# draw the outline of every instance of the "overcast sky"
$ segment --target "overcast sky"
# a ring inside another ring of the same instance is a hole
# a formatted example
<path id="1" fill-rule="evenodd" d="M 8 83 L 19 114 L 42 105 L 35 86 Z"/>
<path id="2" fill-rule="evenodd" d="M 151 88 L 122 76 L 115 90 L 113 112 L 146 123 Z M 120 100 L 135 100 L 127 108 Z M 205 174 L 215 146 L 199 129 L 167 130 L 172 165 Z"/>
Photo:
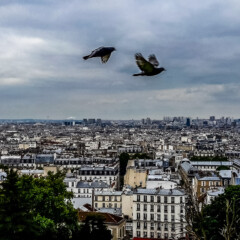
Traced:
<path id="1" fill-rule="evenodd" d="M 119 1 L 111 0 L 94 1 L 78 0 L 25 0 L 18 1 L 0 0 L 0 118 L 40 118 L 61 119 L 72 117 L 79 119 L 85 118 L 120 119 L 139 119 L 147 117 L 154 119 L 160 119 L 164 116 L 177 116 L 208 117 L 212 115 L 219 117 L 223 116 L 240 117 L 240 0 L 204 0 L 200 1 L 186 0 L 123 0 Z M 156 76 L 150 77 L 133 77 L 132 74 L 140 71 L 135 62 L 134 55 L 138 51 L 146 57 L 154 52 L 160 63 L 167 71 Z M 100 46 L 112 46 L 117 49 L 106 64 L 102 64 L 99 58 L 93 58 L 85 61 L 81 58 Z"/>

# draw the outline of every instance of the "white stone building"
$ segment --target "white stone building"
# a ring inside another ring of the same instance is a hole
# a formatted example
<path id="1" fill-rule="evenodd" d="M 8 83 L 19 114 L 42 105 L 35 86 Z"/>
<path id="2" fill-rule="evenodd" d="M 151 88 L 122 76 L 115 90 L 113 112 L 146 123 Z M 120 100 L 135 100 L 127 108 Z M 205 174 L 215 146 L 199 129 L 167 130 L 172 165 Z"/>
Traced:
<path id="1" fill-rule="evenodd" d="M 186 193 L 181 189 L 139 189 L 134 190 L 133 197 L 133 237 L 152 238 L 172 238 L 177 239 L 186 235 L 185 226 L 186 228 L 185 213 Z"/>

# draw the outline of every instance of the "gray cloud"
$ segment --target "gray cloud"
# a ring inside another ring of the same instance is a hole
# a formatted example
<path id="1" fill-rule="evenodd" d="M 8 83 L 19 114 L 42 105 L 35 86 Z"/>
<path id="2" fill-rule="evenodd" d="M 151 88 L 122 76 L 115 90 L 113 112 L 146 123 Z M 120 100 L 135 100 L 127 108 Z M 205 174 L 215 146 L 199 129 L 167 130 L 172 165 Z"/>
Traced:
<path id="1" fill-rule="evenodd" d="M 95 0 L 87 1 L 11 1 L 0 2 L 0 39 L 0 109 L 2 118 L 41 117 L 63 118 L 67 116 L 86 117 L 98 117 L 116 119 L 138 118 L 146 116 L 160 118 L 165 115 L 184 115 L 207 116 L 212 114 L 238 116 L 238 108 L 239 92 L 235 89 L 240 89 L 238 64 L 240 59 L 240 50 L 239 43 L 240 33 L 239 29 L 240 19 L 239 15 L 240 3 L 234 0 L 227 1 L 219 0 L 195 2 L 190 0 L 178 1 L 126 1 Z M 135 52 L 141 52 L 146 58 L 150 53 L 155 53 L 161 65 L 167 69 L 166 73 L 150 78 L 135 78 L 130 75 L 139 71 L 135 63 L 134 56 Z M 100 46 L 113 46 L 117 48 L 106 65 L 102 65 L 99 59 L 82 60 L 82 56 Z M 227 111 L 222 109 L 223 105 L 228 106 Z"/>

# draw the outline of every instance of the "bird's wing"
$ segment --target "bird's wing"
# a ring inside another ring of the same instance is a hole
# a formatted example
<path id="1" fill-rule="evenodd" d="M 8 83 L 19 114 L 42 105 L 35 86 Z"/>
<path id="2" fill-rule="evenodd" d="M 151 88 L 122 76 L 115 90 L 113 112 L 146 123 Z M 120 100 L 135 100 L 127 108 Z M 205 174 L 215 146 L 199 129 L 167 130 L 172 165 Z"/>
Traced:
<path id="1" fill-rule="evenodd" d="M 156 68 L 159 64 L 159 63 L 155 55 L 153 54 L 149 55 L 149 59 L 148 57 L 149 62 L 155 66 Z"/>
<path id="2" fill-rule="evenodd" d="M 111 53 L 107 55 L 101 57 L 102 63 L 106 63 L 110 57 Z"/>
<path id="3" fill-rule="evenodd" d="M 135 56 L 136 62 L 138 66 L 143 72 L 147 73 L 151 73 L 153 71 L 154 67 L 154 66 L 143 57 L 141 53 L 139 53 L 135 54 Z"/>
<path id="4" fill-rule="evenodd" d="M 93 56 L 98 52 L 104 48 L 102 47 L 100 47 L 92 51 L 90 55 L 88 56 L 92 57 Z"/>

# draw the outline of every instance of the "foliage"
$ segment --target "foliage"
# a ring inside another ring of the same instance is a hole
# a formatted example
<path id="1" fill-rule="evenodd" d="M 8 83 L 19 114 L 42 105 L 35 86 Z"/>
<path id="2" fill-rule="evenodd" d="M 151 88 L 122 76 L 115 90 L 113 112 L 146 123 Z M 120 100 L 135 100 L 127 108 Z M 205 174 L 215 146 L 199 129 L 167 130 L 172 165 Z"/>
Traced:
<path id="1" fill-rule="evenodd" d="M 132 158 L 130 159 L 151 159 L 151 157 L 146 154 L 148 153 L 136 153 L 130 157 Z"/>
<path id="2" fill-rule="evenodd" d="M 11 170 L 7 170 L 7 179 L 1 184 L 0 193 L 0 233 L 1 239 L 43 239 L 70 239 L 79 229 L 77 215 L 77 211 L 74 209 L 70 200 L 73 196 L 71 192 L 67 192 L 66 187 L 63 182 L 64 174 L 59 172 L 55 174 L 49 173 L 47 177 L 34 178 L 26 175 L 19 177 L 16 171 Z"/>
<path id="3" fill-rule="evenodd" d="M 125 153 L 121 153 L 119 157 L 120 165 L 120 175 L 123 176 L 124 176 L 126 172 L 126 168 L 128 163 L 128 161 L 130 158 L 129 154 L 124 152 Z"/>
<path id="4" fill-rule="evenodd" d="M 19 179 L 18 173 L 11 170 L 7 172 L 8 176 L 6 180 L 1 184 L 0 195 L 0 233 L 1 239 L 7 240 L 10 239 L 29 239 L 33 236 L 33 239 L 38 237 L 38 233 L 39 227 L 34 221 L 34 213 L 30 211 L 29 204 L 25 200 L 19 185 Z"/>
<path id="5" fill-rule="evenodd" d="M 96 213 L 92 213 L 87 216 L 81 229 L 81 235 L 82 239 L 95 240 L 111 240 L 112 238 L 112 236 L 110 230 L 108 230 L 104 224 L 104 217 L 100 214 Z"/>
<path id="6" fill-rule="evenodd" d="M 204 207 L 201 213 L 194 216 L 193 225 L 193 232 L 201 239 L 215 240 L 228 239 L 237 239 L 240 235 L 240 207 L 239 209 L 240 203 L 240 186 L 229 186 L 225 191 L 225 193 L 217 197 L 211 204 Z"/>
<path id="7" fill-rule="evenodd" d="M 121 153 L 119 157 L 120 165 L 120 175 L 119 173 L 120 177 L 119 175 L 120 183 L 120 187 L 124 186 L 123 185 L 124 180 L 124 176 L 126 172 L 126 168 L 128 163 L 128 161 L 130 158 L 129 154 L 127 153 Z"/>
<path id="8" fill-rule="evenodd" d="M 204 156 L 195 156 L 191 157 L 190 161 L 228 161 L 227 157 L 215 156 L 216 157 Z"/>
<path id="9" fill-rule="evenodd" d="M 215 170 L 219 171 L 224 170 L 229 170 L 231 169 L 227 166 L 220 166 Z"/>

